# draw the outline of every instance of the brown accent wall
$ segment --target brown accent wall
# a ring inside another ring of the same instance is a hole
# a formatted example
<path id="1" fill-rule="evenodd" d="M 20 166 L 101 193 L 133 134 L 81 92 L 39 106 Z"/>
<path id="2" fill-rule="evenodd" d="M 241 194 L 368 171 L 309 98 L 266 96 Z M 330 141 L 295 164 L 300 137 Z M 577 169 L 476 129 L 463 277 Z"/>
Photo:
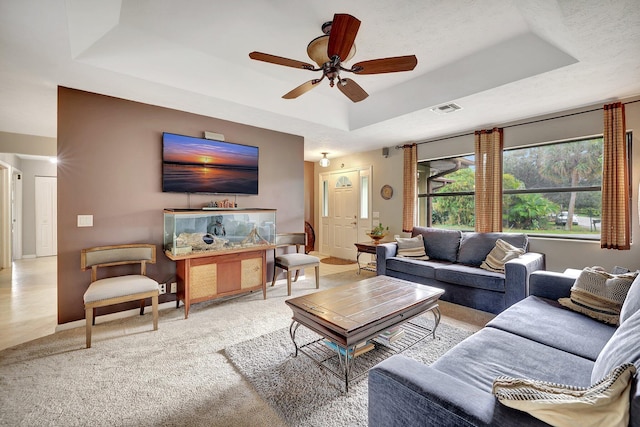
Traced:
<path id="1" fill-rule="evenodd" d="M 148 275 L 160 282 L 173 280 L 176 265 L 163 254 L 163 208 L 198 208 L 212 201 L 230 197 L 226 195 L 191 195 L 161 192 L 161 136 L 163 131 L 199 137 L 206 131 L 222 133 L 227 141 L 259 146 L 259 196 L 236 196 L 239 207 L 277 208 L 277 232 L 304 232 L 305 207 L 304 141 L 302 137 L 188 113 L 67 88 L 59 87 L 58 92 L 58 273 L 58 324 L 84 319 L 83 295 L 89 283 L 90 273 L 80 271 L 80 252 L 82 248 L 108 244 L 146 242 L 158 245 L 158 263 L 148 267 Z M 77 228 L 77 217 L 80 213 L 93 215 L 94 227 Z M 175 299 L 173 294 L 161 295 L 161 302 Z M 116 309 L 135 308 L 136 303 Z M 115 310 L 104 309 L 100 315 Z"/>

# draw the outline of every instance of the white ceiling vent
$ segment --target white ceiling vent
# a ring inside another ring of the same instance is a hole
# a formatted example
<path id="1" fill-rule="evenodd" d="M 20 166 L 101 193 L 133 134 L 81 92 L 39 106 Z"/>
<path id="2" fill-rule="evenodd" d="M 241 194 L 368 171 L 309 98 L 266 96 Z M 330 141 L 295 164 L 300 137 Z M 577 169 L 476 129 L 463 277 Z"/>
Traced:
<path id="1" fill-rule="evenodd" d="M 440 114 L 452 113 L 463 108 L 454 103 L 448 103 L 450 104 L 446 104 L 431 108 L 431 111 Z"/>

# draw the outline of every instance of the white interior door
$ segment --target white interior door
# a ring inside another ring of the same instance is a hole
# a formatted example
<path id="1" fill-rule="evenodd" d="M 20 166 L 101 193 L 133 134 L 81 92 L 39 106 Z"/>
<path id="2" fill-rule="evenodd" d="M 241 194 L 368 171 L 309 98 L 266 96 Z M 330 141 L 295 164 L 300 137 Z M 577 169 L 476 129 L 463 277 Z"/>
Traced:
<path id="1" fill-rule="evenodd" d="M 0 269 L 10 268 L 12 264 L 11 255 L 11 207 L 10 186 L 9 165 L 0 162 Z"/>
<path id="2" fill-rule="evenodd" d="M 36 256 L 40 257 L 47 256 L 52 256 L 57 254 L 57 177 L 35 177 L 35 192 L 36 200 L 35 204 L 36 212 Z"/>
<path id="3" fill-rule="evenodd" d="M 21 171 L 14 169 L 12 175 L 11 207 L 12 211 L 11 225 L 12 241 L 12 256 L 13 260 L 22 259 L 22 181 L 23 183 Z"/>

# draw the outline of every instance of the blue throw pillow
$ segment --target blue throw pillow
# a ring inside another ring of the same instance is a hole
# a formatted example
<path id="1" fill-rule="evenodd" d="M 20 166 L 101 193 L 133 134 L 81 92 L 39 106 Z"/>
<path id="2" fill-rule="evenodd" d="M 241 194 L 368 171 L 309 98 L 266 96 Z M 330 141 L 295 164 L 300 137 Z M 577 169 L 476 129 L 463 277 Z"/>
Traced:
<path id="1" fill-rule="evenodd" d="M 451 262 L 455 262 L 457 258 L 460 241 L 462 233 L 457 230 L 450 230 L 425 227 L 414 227 L 412 233 L 412 237 L 416 237 L 420 233 L 423 237 L 426 254 L 430 259 L 442 260 Z"/>
<path id="2" fill-rule="evenodd" d="M 480 266 L 487 256 L 495 246 L 498 239 L 502 240 L 517 248 L 521 248 L 526 252 L 528 245 L 528 238 L 525 234 L 517 233 L 488 233 L 466 232 L 462 234 L 457 262 L 462 264 L 474 266 Z"/>
<path id="3" fill-rule="evenodd" d="M 591 383 L 594 384 L 600 380 L 611 371 L 615 367 L 625 363 L 633 363 L 636 367 L 640 367 L 640 311 L 638 311 L 622 323 L 601 351 L 594 364 L 591 376 Z"/>

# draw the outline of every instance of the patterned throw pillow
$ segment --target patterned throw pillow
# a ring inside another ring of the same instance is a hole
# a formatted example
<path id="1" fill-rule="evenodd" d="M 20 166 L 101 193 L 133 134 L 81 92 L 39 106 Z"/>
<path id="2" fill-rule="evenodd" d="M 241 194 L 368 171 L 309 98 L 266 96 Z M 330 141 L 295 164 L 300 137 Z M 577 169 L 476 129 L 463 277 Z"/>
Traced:
<path id="1" fill-rule="evenodd" d="M 579 275 L 571 289 L 570 298 L 561 298 L 557 301 L 565 307 L 603 322 L 615 325 L 619 323 L 619 317 L 622 306 L 630 287 L 638 273 L 634 272 L 616 275 L 608 273 L 599 269 L 587 267 Z"/>
<path id="2" fill-rule="evenodd" d="M 518 248 L 501 239 L 497 239 L 495 246 L 487 256 L 480 266 L 482 268 L 486 270 L 499 273 L 505 273 L 504 265 L 508 260 L 514 259 L 525 253 L 524 249 Z"/>
<path id="3" fill-rule="evenodd" d="M 397 255 L 395 256 L 423 260 L 428 260 L 429 258 L 426 254 L 424 245 L 423 236 L 420 234 L 416 236 L 411 238 L 395 238 L 398 245 Z"/>
<path id="4" fill-rule="evenodd" d="M 553 426 L 564 427 L 572 427 L 576 426 L 587 427 L 594 426 L 627 427 L 629 419 L 629 396 L 632 379 L 636 371 L 635 365 L 629 363 L 618 366 L 600 381 L 587 388 L 577 387 L 527 379 L 520 379 L 503 376 L 499 377 L 494 380 L 492 391 L 499 401 L 506 406 L 525 412 Z"/>

